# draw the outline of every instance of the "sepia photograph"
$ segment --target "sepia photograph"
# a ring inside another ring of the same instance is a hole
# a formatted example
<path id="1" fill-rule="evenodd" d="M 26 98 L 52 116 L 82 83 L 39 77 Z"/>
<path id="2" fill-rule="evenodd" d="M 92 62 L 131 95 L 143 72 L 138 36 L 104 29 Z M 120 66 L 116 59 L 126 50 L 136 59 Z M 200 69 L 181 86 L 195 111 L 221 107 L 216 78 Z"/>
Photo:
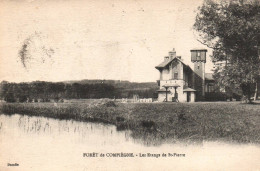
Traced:
<path id="1" fill-rule="evenodd" d="M 260 171 L 260 0 L 254 0 L 0 0 L 0 171 L 146 171 L 206 171 L 210 170 L 215 171 Z"/>

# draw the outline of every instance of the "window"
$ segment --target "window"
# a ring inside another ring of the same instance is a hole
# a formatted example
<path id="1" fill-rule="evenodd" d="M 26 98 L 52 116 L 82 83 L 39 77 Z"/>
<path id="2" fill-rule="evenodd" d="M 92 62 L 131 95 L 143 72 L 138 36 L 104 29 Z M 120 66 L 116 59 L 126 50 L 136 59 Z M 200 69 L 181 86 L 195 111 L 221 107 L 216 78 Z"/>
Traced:
<path id="1" fill-rule="evenodd" d="M 174 72 L 174 79 L 178 79 L 178 72 Z"/>
<path id="2" fill-rule="evenodd" d="M 209 92 L 214 92 L 214 86 L 213 85 L 209 85 Z"/>
<path id="3" fill-rule="evenodd" d="M 198 51 L 197 54 L 197 60 L 201 60 L 201 52 Z"/>
<path id="4" fill-rule="evenodd" d="M 206 88 L 206 92 L 214 92 L 214 85 L 210 83 L 208 84 L 207 84 Z"/>

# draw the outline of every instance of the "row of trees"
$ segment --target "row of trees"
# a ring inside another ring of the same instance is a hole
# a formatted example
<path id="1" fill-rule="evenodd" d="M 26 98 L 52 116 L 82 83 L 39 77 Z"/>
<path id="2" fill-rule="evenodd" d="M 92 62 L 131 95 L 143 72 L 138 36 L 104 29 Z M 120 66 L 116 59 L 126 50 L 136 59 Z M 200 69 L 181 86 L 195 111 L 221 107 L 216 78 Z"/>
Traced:
<path id="1" fill-rule="evenodd" d="M 249 101 L 253 94 L 252 89 L 256 89 L 255 95 L 257 95 L 259 80 L 259 71 L 260 63 L 258 51 L 258 47 L 260 46 L 260 4 L 259 0 L 205 0 L 203 4 L 199 9 L 194 26 L 194 28 L 199 35 L 198 41 L 207 46 L 213 49 L 213 61 L 217 62 L 221 62 L 225 65 L 220 65 L 216 67 L 214 76 L 219 86 L 228 88 L 231 90 L 242 90 L 244 96 L 246 96 Z"/>
<path id="2" fill-rule="evenodd" d="M 66 84 L 61 82 L 57 83 L 39 81 L 28 83 L 11 83 L 4 81 L 0 83 L 0 97 L 4 100 L 10 102 L 17 102 L 15 101 L 23 102 L 27 101 L 31 99 L 41 99 L 44 101 L 48 101 L 51 99 L 89 99 L 94 98 L 92 99 L 105 98 L 132 98 L 134 94 L 138 94 L 142 98 L 150 98 L 154 96 L 155 89 L 151 88 L 140 90 L 118 88 L 113 85 L 101 83 L 91 84 L 78 84 L 80 83 Z"/>

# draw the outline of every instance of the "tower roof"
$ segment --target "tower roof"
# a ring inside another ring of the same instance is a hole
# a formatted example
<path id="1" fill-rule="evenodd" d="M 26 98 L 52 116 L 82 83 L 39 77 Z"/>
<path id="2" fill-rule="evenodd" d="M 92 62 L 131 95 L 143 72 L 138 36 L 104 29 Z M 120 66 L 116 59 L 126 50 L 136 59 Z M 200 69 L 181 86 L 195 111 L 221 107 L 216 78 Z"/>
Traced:
<path id="1" fill-rule="evenodd" d="M 190 50 L 191 51 L 203 51 L 207 52 L 207 49 L 199 48 L 195 48 Z"/>

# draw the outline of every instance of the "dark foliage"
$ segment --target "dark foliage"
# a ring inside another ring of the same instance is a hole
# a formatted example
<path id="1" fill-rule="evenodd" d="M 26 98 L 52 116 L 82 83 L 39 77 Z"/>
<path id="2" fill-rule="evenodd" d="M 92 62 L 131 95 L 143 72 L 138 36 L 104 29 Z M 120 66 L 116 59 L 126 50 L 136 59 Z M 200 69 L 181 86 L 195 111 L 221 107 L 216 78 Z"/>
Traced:
<path id="1" fill-rule="evenodd" d="M 111 84 L 110 82 L 104 83 L 104 81 L 97 82 L 93 83 L 76 83 L 78 82 L 71 83 L 67 83 L 59 82 L 55 83 L 51 82 L 38 81 L 27 83 L 11 83 L 4 81 L 0 85 L 0 98 L 8 102 L 49 102 L 51 98 L 56 102 L 61 102 L 65 99 L 90 99 L 111 98 L 109 99 L 118 98 L 132 98 L 136 93 L 141 98 L 153 98 L 155 92 L 157 88 L 154 84 L 148 83 L 131 83 L 129 82 L 117 84 Z M 108 105 L 115 106 L 111 101 Z"/>
<path id="2" fill-rule="evenodd" d="M 110 101 L 105 104 L 107 108 L 108 107 L 116 107 L 117 106 L 115 102 L 114 101 Z"/>
<path id="3" fill-rule="evenodd" d="M 117 116 L 116 119 L 117 122 L 121 122 L 125 121 L 125 118 L 123 117 Z"/>
<path id="4" fill-rule="evenodd" d="M 141 123 L 142 127 L 150 129 L 155 128 L 155 122 L 153 121 L 148 120 L 147 122 L 147 120 L 143 120 Z"/>
<path id="5" fill-rule="evenodd" d="M 217 92 L 209 92 L 211 93 L 206 93 L 205 96 L 205 100 L 208 101 L 228 101 L 226 100 L 231 98 L 232 97 L 226 94 L 227 93 Z"/>
<path id="6" fill-rule="evenodd" d="M 259 68 L 260 62 L 257 48 L 260 44 L 260 5 L 259 0 L 224 0 L 220 1 L 216 0 L 204 0 L 204 2 L 199 9 L 194 26 L 194 28 L 199 35 L 199 41 L 213 50 L 212 60 L 218 64 L 218 65 L 214 72 L 214 78 L 221 87 L 229 87 L 231 90 L 236 89 L 241 89 L 243 94 L 250 101 L 251 97 L 253 93 L 252 88 L 259 80 Z M 255 93 L 257 96 L 257 88 Z"/>

